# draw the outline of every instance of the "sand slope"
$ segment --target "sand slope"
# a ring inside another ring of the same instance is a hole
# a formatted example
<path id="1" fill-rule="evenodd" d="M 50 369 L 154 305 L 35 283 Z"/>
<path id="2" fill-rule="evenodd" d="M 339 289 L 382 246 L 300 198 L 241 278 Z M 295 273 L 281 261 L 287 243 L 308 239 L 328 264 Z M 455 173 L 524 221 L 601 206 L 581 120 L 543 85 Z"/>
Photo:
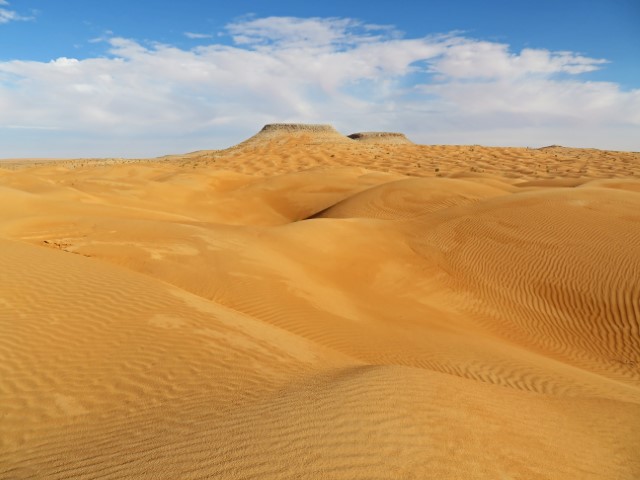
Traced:
<path id="1" fill-rule="evenodd" d="M 53 478 L 411 478 L 634 479 L 640 477 L 640 190 L 638 154 L 552 147 L 539 150 L 477 147 L 434 147 L 354 141 L 329 128 L 279 125 L 229 150 L 134 162 L 75 160 L 0 164 L 0 393 L 0 479 Z"/>

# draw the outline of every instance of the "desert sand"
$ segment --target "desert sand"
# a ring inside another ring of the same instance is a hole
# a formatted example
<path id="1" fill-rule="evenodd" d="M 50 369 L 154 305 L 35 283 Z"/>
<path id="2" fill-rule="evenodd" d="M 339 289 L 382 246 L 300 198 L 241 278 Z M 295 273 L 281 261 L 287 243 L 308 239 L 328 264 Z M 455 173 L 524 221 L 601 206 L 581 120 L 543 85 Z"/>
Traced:
<path id="1" fill-rule="evenodd" d="M 640 153 L 559 147 L 527 148 L 417 145 L 400 133 L 371 132 L 347 136 L 328 126 L 277 124 L 232 148 L 147 159 L 5 160 L 0 169 L 0 479 L 204 479 L 390 479 L 640 479 Z"/>

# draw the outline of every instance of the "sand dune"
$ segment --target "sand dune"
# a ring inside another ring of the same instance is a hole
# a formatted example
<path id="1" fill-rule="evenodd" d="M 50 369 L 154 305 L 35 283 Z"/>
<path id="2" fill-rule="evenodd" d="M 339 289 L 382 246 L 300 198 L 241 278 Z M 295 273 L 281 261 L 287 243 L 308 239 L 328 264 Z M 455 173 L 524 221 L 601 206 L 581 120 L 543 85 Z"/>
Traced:
<path id="1" fill-rule="evenodd" d="M 471 203 L 482 199 L 507 194 L 503 190 L 476 182 L 471 182 L 463 180 L 431 177 L 432 178 L 404 179 L 387 183 L 352 196 L 334 205 L 317 215 L 319 217 L 338 218 L 361 217 L 395 219 L 414 217 L 453 206 Z"/>
<path id="2" fill-rule="evenodd" d="M 53 478 L 417 478 L 636 479 L 640 473 L 640 154 L 550 147 L 539 149 L 433 146 L 350 139 L 329 126 L 275 124 L 233 148 L 135 161 L 108 160 L 0 161 L 0 417 L 0 479 Z"/>

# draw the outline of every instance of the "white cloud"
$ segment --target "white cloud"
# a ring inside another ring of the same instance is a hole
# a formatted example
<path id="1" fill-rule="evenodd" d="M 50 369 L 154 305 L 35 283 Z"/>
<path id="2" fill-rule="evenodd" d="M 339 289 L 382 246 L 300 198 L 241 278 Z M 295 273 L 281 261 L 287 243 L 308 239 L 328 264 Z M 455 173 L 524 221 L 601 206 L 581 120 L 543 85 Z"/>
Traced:
<path id="1" fill-rule="evenodd" d="M 309 48 L 316 49 L 329 47 L 334 50 L 380 40 L 382 34 L 388 36 L 396 32 L 390 27 L 363 23 L 357 20 L 341 18 L 306 18 L 284 17 L 267 17 L 228 24 L 227 29 L 236 44 L 256 46 L 263 45 L 277 46 L 281 48 Z"/>
<path id="2" fill-rule="evenodd" d="M 188 50 L 168 45 L 148 45 L 124 38 L 108 38 L 108 56 L 88 59 L 60 58 L 48 62 L 0 61 L 0 130 L 19 124 L 23 145 L 4 141 L 2 155 L 148 155 L 227 146 L 254 133 L 264 123 L 276 121 L 331 122 L 343 132 L 380 129 L 401 130 L 416 140 L 426 143 L 478 143 L 533 146 L 553 143 L 640 150 L 640 142 L 633 133 L 640 125 L 640 90 L 623 91 L 615 83 L 582 81 L 579 75 L 604 66 L 605 61 L 571 53 L 531 48 L 513 54 L 506 45 L 451 35 L 404 39 L 390 27 L 368 25 L 349 19 L 304 19 L 272 17 L 233 23 L 227 29 L 235 44 L 227 45 L 213 41 Z M 46 137 L 36 136 L 46 128 L 53 129 Z M 61 142 L 57 132 L 66 132 L 67 142 Z M 94 143 L 79 142 L 79 136 Z"/>
<path id="3" fill-rule="evenodd" d="M 4 24 L 13 21 L 18 21 L 31 20 L 34 18 L 20 15 L 15 11 L 7 8 L 3 8 L 3 6 L 8 6 L 11 4 L 5 0 L 0 0 L 0 24 Z"/>
<path id="4" fill-rule="evenodd" d="M 483 78 L 487 79 L 518 78 L 535 75 L 545 76 L 558 73 L 577 74 L 594 71 L 607 62 L 606 60 L 589 58 L 569 52 L 552 52 L 542 49 L 524 49 L 518 54 L 510 53 L 508 45 L 465 39 L 458 39 L 455 43 L 449 46 L 446 53 L 431 66 L 432 71 L 450 78 Z"/>
<path id="5" fill-rule="evenodd" d="M 184 32 L 184 34 L 187 38 L 194 39 L 206 39 L 213 38 L 213 35 L 209 34 L 196 33 L 192 32 Z"/>

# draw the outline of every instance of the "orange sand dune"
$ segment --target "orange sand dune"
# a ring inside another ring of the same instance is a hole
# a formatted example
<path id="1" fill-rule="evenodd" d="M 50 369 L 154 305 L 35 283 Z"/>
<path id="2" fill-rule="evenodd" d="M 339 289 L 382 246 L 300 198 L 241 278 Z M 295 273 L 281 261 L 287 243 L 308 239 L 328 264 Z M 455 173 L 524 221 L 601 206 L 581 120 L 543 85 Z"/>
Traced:
<path id="1" fill-rule="evenodd" d="M 640 471 L 640 154 L 550 147 L 536 150 L 471 146 L 432 146 L 350 139 L 328 126 L 283 125 L 271 126 L 231 149 L 133 161 L 110 160 L 0 161 L 0 418 L 0 479 L 137 478 L 410 478 L 637 479 Z"/>

